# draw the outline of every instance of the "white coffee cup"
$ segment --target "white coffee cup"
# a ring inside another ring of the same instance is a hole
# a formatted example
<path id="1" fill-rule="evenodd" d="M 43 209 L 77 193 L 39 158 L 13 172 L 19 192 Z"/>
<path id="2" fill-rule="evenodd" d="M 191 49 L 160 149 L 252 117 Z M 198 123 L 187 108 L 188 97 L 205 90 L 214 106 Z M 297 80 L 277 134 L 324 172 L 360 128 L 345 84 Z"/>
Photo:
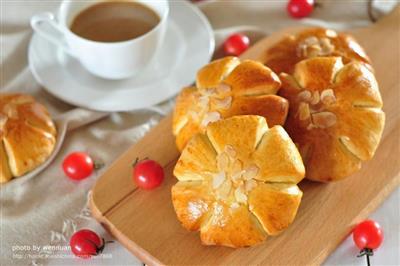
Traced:
<path id="1" fill-rule="evenodd" d="M 130 40 L 118 42 L 98 42 L 86 39 L 77 35 L 70 30 L 70 26 L 74 18 L 83 10 L 102 1 L 76 1 L 64 0 L 61 4 L 56 19 L 53 13 L 44 13 L 36 15 L 31 18 L 31 27 L 38 33 L 56 45 L 62 48 L 66 52 L 79 60 L 86 69 L 93 74 L 108 79 L 121 79 L 130 77 L 136 74 L 148 65 L 156 53 L 157 49 L 161 44 L 166 30 L 169 8 L 167 0 L 148 1 L 144 0 L 136 0 L 153 10 L 159 15 L 160 19 L 159 23 L 150 31 L 143 35 Z M 53 30 L 48 27 L 43 27 L 45 23 L 49 24 Z M 55 34 L 54 29 L 62 34 Z"/>

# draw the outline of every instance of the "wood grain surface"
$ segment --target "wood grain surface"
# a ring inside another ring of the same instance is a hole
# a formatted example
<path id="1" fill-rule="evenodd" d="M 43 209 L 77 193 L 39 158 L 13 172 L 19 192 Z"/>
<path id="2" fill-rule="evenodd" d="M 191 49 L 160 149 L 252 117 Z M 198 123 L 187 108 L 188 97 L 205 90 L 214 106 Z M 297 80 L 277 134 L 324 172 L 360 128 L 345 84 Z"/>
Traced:
<path id="1" fill-rule="evenodd" d="M 167 117 L 138 143 L 132 147 L 111 165 L 93 188 L 91 207 L 95 218 L 129 250 L 140 259 L 150 265 L 298 265 L 321 264 L 325 259 L 350 232 L 355 224 L 369 215 L 389 194 L 392 190 L 400 184 L 400 158 L 399 154 L 400 120 L 400 61 L 400 23 L 400 9 L 398 6 L 391 14 L 369 28 L 355 30 L 351 32 L 366 50 L 372 60 L 374 66 L 384 102 L 384 110 L 386 114 L 386 124 L 381 143 L 373 160 L 364 163 L 361 171 L 341 182 L 326 184 L 303 181 L 300 186 L 304 193 L 301 205 L 294 223 L 285 231 L 277 237 L 269 237 L 265 243 L 251 248 L 235 249 L 220 247 L 207 247 L 201 245 L 198 233 L 186 231 L 178 222 L 171 201 L 170 188 L 176 181 L 172 174 L 173 167 L 179 154 L 175 147 L 174 138 L 171 133 L 171 116 Z M 158 161 L 165 167 L 166 179 L 162 186 L 154 191 L 144 191 L 136 188 L 131 179 L 131 163 L 137 158 L 148 157 Z M 286 32 L 279 32 L 257 43 L 242 56 L 241 58 L 262 59 L 264 50 Z"/>

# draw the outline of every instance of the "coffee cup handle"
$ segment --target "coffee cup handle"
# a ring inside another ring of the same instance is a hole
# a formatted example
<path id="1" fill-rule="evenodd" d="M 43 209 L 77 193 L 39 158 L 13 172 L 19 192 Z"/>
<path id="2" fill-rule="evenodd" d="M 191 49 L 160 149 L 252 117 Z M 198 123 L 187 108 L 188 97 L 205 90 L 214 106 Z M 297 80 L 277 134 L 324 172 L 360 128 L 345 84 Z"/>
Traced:
<path id="1" fill-rule="evenodd" d="M 64 36 L 63 30 L 58 24 L 53 13 L 47 12 L 39 14 L 33 16 L 30 21 L 31 26 L 35 32 L 36 32 L 42 36 L 55 45 L 60 47 L 71 56 L 75 56 L 65 41 Z M 42 27 L 42 23 L 46 23 L 50 25 L 53 29 L 59 33 L 58 35 L 54 32 L 50 32 Z"/>

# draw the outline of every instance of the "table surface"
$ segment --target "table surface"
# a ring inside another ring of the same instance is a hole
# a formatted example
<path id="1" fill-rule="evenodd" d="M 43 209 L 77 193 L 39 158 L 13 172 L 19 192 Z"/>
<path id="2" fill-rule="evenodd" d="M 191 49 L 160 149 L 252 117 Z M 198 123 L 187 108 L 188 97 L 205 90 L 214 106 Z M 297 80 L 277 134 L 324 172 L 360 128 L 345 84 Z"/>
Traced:
<path id="1" fill-rule="evenodd" d="M 89 179 L 78 184 L 65 179 L 59 169 L 63 157 L 70 152 L 76 150 L 87 151 L 107 164 L 111 162 L 130 145 L 134 143 L 161 119 L 163 113 L 170 112 L 172 105 L 170 101 L 154 108 L 133 113 L 112 114 L 109 118 L 70 133 L 61 152 L 52 165 L 43 173 L 15 189 L 11 186 L 0 190 L 0 199 L 1 215 L 0 219 L 1 231 L 0 265 L 27 265 L 33 261 L 39 264 L 64 265 L 141 265 L 138 260 L 117 243 L 108 244 L 102 257 L 91 260 L 81 260 L 74 258 L 54 258 L 58 255 L 68 255 L 69 252 L 53 252 L 50 260 L 29 257 L 12 257 L 16 252 L 12 249 L 25 245 L 67 245 L 69 236 L 76 228 L 91 228 L 97 231 L 107 240 L 112 238 L 89 216 L 85 208 L 86 196 L 101 171 Z M 338 30 L 354 27 L 364 26 L 369 24 L 365 1 L 322 1 L 322 8 L 316 9 L 311 18 L 299 21 L 288 18 L 285 12 L 285 1 L 234 1 L 230 2 L 216 1 L 204 1 L 200 6 L 209 19 L 214 28 L 218 29 L 241 25 L 252 25 L 261 27 L 268 33 L 283 27 L 291 26 L 300 23 L 331 27 Z M 0 77 L 2 91 L 23 91 L 32 94 L 47 105 L 53 114 L 62 113 L 74 107 L 61 102 L 44 92 L 34 80 L 27 66 L 26 51 L 32 31 L 29 26 L 29 18 L 34 14 L 44 11 L 51 11 L 57 8 L 59 1 L 32 1 L 6 0 L 1 2 Z M 385 232 L 385 240 L 382 246 L 375 254 L 371 261 L 373 265 L 400 265 L 400 256 L 398 251 L 400 246 L 400 190 L 399 188 L 370 216 L 381 224 Z M 365 265 L 364 258 L 356 258 L 357 251 L 349 236 L 328 259 L 325 265 Z M 391 8 L 396 1 L 379 1 L 375 14 L 377 15 Z"/>

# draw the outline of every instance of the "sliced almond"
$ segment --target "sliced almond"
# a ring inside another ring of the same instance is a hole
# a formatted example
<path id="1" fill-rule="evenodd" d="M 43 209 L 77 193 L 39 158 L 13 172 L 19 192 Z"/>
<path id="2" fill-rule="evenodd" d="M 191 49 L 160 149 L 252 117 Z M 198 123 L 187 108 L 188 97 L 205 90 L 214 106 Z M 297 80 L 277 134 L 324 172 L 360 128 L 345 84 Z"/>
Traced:
<path id="1" fill-rule="evenodd" d="M 313 124 L 311 123 L 307 126 L 307 130 L 310 130 L 314 128 L 318 128 Z"/>
<path id="2" fill-rule="evenodd" d="M 309 119 L 310 115 L 310 111 L 309 104 L 305 103 L 306 102 L 301 102 L 298 109 L 298 115 L 300 120 L 303 121 Z"/>
<path id="3" fill-rule="evenodd" d="M 214 99 L 215 104 L 216 108 L 221 109 L 229 109 L 231 106 L 232 102 L 232 98 L 233 97 L 230 96 L 226 97 L 222 99 Z"/>
<path id="4" fill-rule="evenodd" d="M 213 179 L 212 184 L 213 189 L 217 189 L 218 188 L 222 185 L 225 180 L 225 173 L 226 172 L 222 171 L 220 172 L 216 175 L 215 175 Z"/>
<path id="5" fill-rule="evenodd" d="M 229 164 L 229 159 L 228 155 L 224 152 L 218 154 L 216 160 L 217 158 L 217 166 L 220 171 L 226 170 L 228 168 Z"/>
<path id="6" fill-rule="evenodd" d="M 307 48 L 307 57 L 309 57 L 310 58 L 319 56 L 321 53 L 322 48 L 321 47 L 319 44 L 315 44 L 310 46 Z"/>
<path id="7" fill-rule="evenodd" d="M 198 120 L 199 116 L 198 113 L 193 111 L 194 110 L 189 110 L 188 113 L 188 117 L 189 115 L 192 119 L 197 120 Z"/>
<path id="8" fill-rule="evenodd" d="M 318 91 L 314 91 L 312 94 L 312 98 L 310 103 L 313 105 L 315 105 L 319 103 L 320 101 L 320 96 Z"/>
<path id="9" fill-rule="evenodd" d="M 228 85 L 224 83 L 222 83 L 218 85 L 216 89 L 218 93 L 227 94 L 225 93 L 230 93 L 231 91 L 231 87 Z"/>
<path id="10" fill-rule="evenodd" d="M 302 42 L 305 44 L 309 46 L 314 45 L 312 44 L 317 44 L 318 42 L 318 38 L 314 36 L 311 36 L 307 38 Z"/>
<path id="11" fill-rule="evenodd" d="M 206 96 L 202 95 L 204 96 L 200 96 L 198 102 L 199 106 L 203 109 L 208 109 L 209 99 L 209 98 L 210 97 Z"/>
<path id="12" fill-rule="evenodd" d="M 227 145 L 224 147 L 224 151 L 228 154 L 229 157 L 233 159 L 234 158 L 235 158 L 237 154 L 235 148 L 231 145 Z"/>
<path id="13" fill-rule="evenodd" d="M 328 29 L 328 30 L 325 31 L 326 35 L 327 36 L 331 38 L 333 38 L 337 37 L 337 35 L 336 31 Z"/>
<path id="14" fill-rule="evenodd" d="M 326 55 L 331 54 L 334 50 L 334 46 L 328 38 L 321 38 L 320 41 L 321 49 L 322 47 L 320 55 Z"/>
<path id="15" fill-rule="evenodd" d="M 238 171 L 240 172 L 233 172 L 231 176 L 231 178 L 232 182 L 236 184 L 237 185 L 241 183 L 242 181 L 242 177 L 243 171 Z"/>
<path id="16" fill-rule="evenodd" d="M 334 103 L 336 102 L 336 98 L 334 93 L 332 89 L 326 89 L 321 92 L 321 100 L 325 105 L 329 105 Z"/>
<path id="17" fill-rule="evenodd" d="M 241 173 L 242 171 L 243 164 L 242 163 L 240 160 L 236 159 L 236 161 L 235 159 L 232 165 L 232 175 L 234 175 L 238 173 Z"/>
<path id="18" fill-rule="evenodd" d="M 201 90 L 200 93 L 205 96 L 214 96 L 218 94 L 217 90 L 214 88 L 208 88 Z"/>
<path id="19" fill-rule="evenodd" d="M 206 127 L 209 123 L 217 121 L 221 119 L 221 115 L 217 112 L 208 112 L 210 113 L 206 113 L 201 123 L 202 128 L 203 127 Z"/>
<path id="20" fill-rule="evenodd" d="M 226 180 L 220 187 L 217 191 L 217 195 L 222 199 L 226 200 L 228 198 L 232 188 L 232 184 L 230 180 Z"/>
<path id="21" fill-rule="evenodd" d="M 312 96 L 311 92 L 307 90 L 304 90 L 299 93 L 298 93 L 297 97 L 299 101 L 302 101 L 307 102 L 311 101 Z"/>
<path id="22" fill-rule="evenodd" d="M 234 193 L 234 194 L 236 201 L 240 203 L 247 203 L 247 196 L 244 192 L 242 187 L 237 187 Z"/>
<path id="23" fill-rule="evenodd" d="M 0 113 L 0 129 L 2 129 L 5 125 L 8 119 L 8 117 Z"/>
<path id="24" fill-rule="evenodd" d="M 249 180 L 248 179 L 245 183 L 244 188 L 245 186 L 245 191 L 248 193 L 254 189 L 256 186 L 257 188 L 257 182 L 253 179 Z"/>
<path id="25" fill-rule="evenodd" d="M 245 180 L 249 180 L 252 179 L 256 177 L 260 169 L 255 165 L 251 165 L 247 167 L 244 170 L 244 172 L 242 176 L 243 176 Z"/>
<path id="26" fill-rule="evenodd" d="M 299 45 L 296 50 L 296 53 L 298 57 L 306 57 L 307 55 L 307 46 L 304 44 L 299 44 Z"/>
<path id="27" fill-rule="evenodd" d="M 240 206 L 237 202 L 233 202 L 230 206 L 231 209 L 236 209 L 240 207 Z"/>
<path id="28" fill-rule="evenodd" d="M 326 112 L 321 112 L 312 114 L 312 118 L 313 124 L 319 128 L 327 128 L 332 126 L 336 123 L 337 119 L 335 114 L 331 112 L 325 111 Z"/>
<path id="29" fill-rule="evenodd" d="M 3 107 L 3 111 L 8 117 L 9 118 L 18 119 L 18 113 L 17 108 L 15 104 L 9 104 L 11 103 L 7 104 Z"/>

